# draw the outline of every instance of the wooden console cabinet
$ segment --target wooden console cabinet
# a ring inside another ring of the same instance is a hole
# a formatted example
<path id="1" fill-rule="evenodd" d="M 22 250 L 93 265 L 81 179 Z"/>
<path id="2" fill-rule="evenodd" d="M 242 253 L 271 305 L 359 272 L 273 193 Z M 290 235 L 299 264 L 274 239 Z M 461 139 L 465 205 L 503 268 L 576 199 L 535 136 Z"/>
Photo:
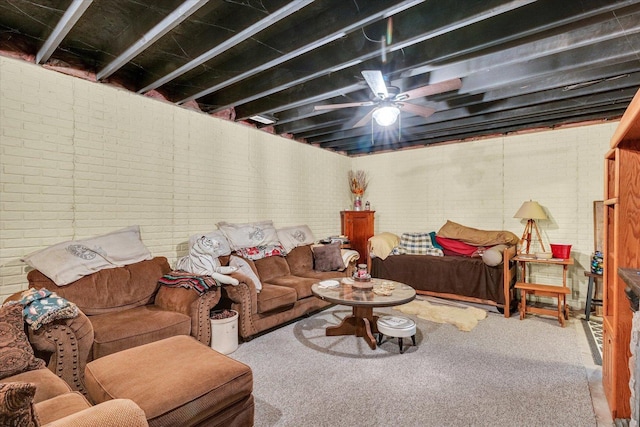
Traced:
<path id="1" fill-rule="evenodd" d="M 603 321 L 603 365 L 602 370 L 604 391 L 614 418 L 630 418 L 629 358 L 632 315 L 630 305 L 625 293 L 626 283 L 618 276 L 618 267 L 640 269 L 640 90 L 635 96 L 622 118 L 611 140 L 611 149 L 605 154 L 605 185 L 603 251 L 604 262 Z"/>
<path id="2" fill-rule="evenodd" d="M 346 236 L 350 239 L 351 248 L 357 251 L 360 255 L 360 262 L 366 263 L 367 257 L 367 249 L 368 239 L 374 235 L 374 217 L 375 211 L 341 211 L 341 234 Z"/>

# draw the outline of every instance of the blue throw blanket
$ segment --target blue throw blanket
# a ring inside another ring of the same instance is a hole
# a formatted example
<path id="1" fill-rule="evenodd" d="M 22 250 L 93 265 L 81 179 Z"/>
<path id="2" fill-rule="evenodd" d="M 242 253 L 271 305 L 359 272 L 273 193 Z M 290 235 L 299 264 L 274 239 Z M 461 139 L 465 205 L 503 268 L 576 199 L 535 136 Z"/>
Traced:
<path id="1" fill-rule="evenodd" d="M 78 307 L 69 301 L 44 288 L 37 290 L 32 288 L 22 292 L 22 298 L 16 302 L 23 306 L 23 312 L 24 320 L 32 330 L 37 330 L 44 324 L 49 323 L 58 319 L 64 319 L 76 317 L 78 314 Z"/>

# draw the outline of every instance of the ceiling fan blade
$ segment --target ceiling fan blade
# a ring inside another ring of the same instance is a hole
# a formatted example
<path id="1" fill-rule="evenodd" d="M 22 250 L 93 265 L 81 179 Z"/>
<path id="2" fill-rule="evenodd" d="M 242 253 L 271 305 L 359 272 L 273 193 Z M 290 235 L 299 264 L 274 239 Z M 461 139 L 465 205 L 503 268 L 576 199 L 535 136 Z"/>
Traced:
<path id="1" fill-rule="evenodd" d="M 336 104 L 320 105 L 314 106 L 314 110 L 318 111 L 319 110 L 328 110 L 344 108 L 353 107 L 370 106 L 375 105 L 375 103 L 371 101 L 367 101 L 363 102 L 345 103 L 340 104 Z"/>
<path id="2" fill-rule="evenodd" d="M 395 99 L 400 101 L 404 101 L 446 92 L 460 89 L 462 85 L 461 79 L 457 78 L 421 87 L 398 94 Z"/>
<path id="3" fill-rule="evenodd" d="M 388 96 L 388 93 L 386 85 L 381 71 L 377 70 L 365 70 L 361 72 L 361 73 L 365 79 L 375 96 L 385 100 Z"/>
<path id="4" fill-rule="evenodd" d="M 396 105 L 403 111 L 417 115 L 427 118 L 436 112 L 436 109 L 429 107 L 422 106 L 410 103 L 397 103 Z"/>
<path id="5" fill-rule="evenodd" d="M 356 123 L 353 127 L 354 128 L 362 127 L 363 126 L 367 124 L 372 118 L 373 114 L 376 110 L 377 109 L 373 109 L 368 113 Z"/>

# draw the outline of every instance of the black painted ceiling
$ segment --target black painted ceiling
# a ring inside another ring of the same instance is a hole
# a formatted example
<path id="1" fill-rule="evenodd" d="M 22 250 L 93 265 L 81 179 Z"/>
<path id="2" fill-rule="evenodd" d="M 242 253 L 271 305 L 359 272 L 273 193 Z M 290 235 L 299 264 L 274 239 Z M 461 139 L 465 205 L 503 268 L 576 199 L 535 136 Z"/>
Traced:
<path id="1" fill-rule="evenodd" d="M 0 5 L 0 50 L 30 55 L 35 62 L 84 70 L 95 74 L 100 81 L 116 83 L 139 93 L 159 93 L 175 104 L 196 104 L 204 113 L 225 113 L 234 119 L 255 122 L 249 118 L 258 114 L 277 120 L 272 131 L 331 150 L 355 155 L 560 125 L 620 117 L 640 84 L 640 0 L 403 0 L 159 0 L 1 0 Z M 456 78 L 463 82 L 460 89 L 413 100 L 416 104 L 437 110 L 428 118 L 402 113 L 399 122 L 385 129 L 375 124 L 352 128 L 373 106 L 316 111 L 314 105 L 370 101 L 371 93 L 360 72 L 364 70 L 381 70 L 389 84 L 403 91 Z"/>

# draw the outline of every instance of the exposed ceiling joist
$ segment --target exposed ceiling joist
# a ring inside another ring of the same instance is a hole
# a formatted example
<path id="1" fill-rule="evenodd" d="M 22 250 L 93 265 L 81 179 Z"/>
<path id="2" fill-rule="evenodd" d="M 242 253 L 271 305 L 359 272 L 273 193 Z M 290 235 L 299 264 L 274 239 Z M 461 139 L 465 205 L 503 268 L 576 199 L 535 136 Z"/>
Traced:
<path id="1" fill-rule="evenodd" d="M 148 48 L 152 44 L 170 31 L 207 3 L 209 0 L 186 0 L 186 1 L 145 34 L 115 59 L 97 73 L 96 78 L 99 80 L 105 79 L 134 58 L 141 52 Z"/>
<path id="2" fill-rule="evenodd" d="M 621 115 L 640 82 L 640 0 L 563 0 L 561 7 L 556 0 L 455 0 L 444 2 L 417 0 L 299 0 L 239 1 L 173 0 L 112 0 L 105 2 L 66 0 L 11 0 L 0 3 L 0 52 L 20 51 L 22 57 L 77 68 L 142 94 L 151 90 L 176 104 L 188 103 L 207 113 L 226 113 L 227 117 L 266 126 L 250 118 L 270 117 L 269 131 L 352 156 L 537 128 L 559 126 L 584 120 L 609 120 Z M 385 105 L 403 107 L 397 122 L 384 130 L 371 120 L 373 112 Z M 375 96 L 361 73 L 365 70 L 379 72 L 384 83 L 375 84 L 387 99 Z M 433 84 L 459 78 L 462 84 L 452 90 L 433 91 Z M 402 102 L 392 97 L 407 91 L 418 95 Z"/>
<path id="3" fill-rule="evenodd" d="M 36 63 L 40 64 L 46 62 L 58 47 L 60 43 L 66 36 L 71 29 L 91 4 L 93 0 L 73 0 L 73 1 L 53 30 L 36 55 Z"/>
<path id="4" fill-rule="evenodd" d="M 166 83 L 187 72 L 222 53 L 266 28 L 288 17 L 312 2 L 314 0 L 295 0 L 286 6 L 280 9 L 229 39 L 223 43 L 214 47 L 183 66 L 150 84 L 138 91 L 138 93 L 145 93 Z"/>

